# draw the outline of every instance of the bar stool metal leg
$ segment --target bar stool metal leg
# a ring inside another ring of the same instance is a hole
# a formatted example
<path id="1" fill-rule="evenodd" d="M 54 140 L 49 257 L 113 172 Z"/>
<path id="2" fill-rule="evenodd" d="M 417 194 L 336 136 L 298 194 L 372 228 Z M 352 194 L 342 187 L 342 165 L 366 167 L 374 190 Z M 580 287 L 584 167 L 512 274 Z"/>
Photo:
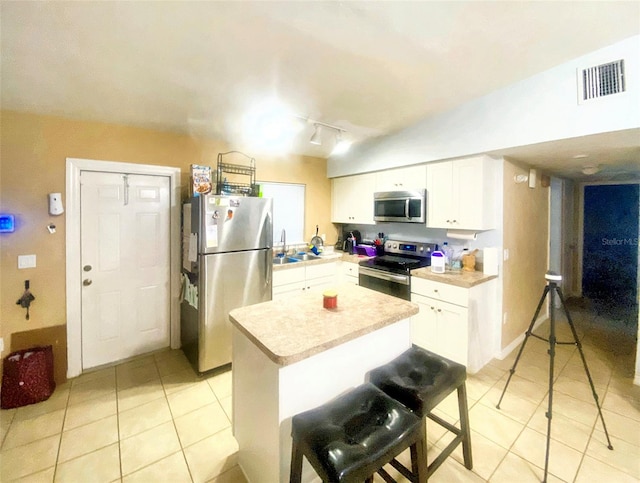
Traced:
<path id="1" fill-rule="evenodd" d="M 468 406 L 466 390 L 466 383 L 465 383 L 458 387 L 458 402 L 460 423 L 462 434 L 462 443 L 464 464 L 467 469 L 471 470 L 473 466 L 471 446 L 470 424 L 468 414 Z"/>
<path id="2" fill-rule="evenodd" d="M 303 458 L 303 453 L 298 445 L 294 439 L 292 446 L 292 449 L 290 471 L 290 483 L 301 483 L 302 472 Z"/>

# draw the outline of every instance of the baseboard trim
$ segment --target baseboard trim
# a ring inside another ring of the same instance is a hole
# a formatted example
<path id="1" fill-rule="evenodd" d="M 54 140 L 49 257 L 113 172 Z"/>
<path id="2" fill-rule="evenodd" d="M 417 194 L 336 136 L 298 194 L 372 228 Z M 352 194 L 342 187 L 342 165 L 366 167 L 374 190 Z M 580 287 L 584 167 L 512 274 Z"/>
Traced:
<path id="1" fill-rule="evenodd" d="M 522 344 L 526 335 L 526 331 L 514 339 L 508 346 L 507 346 L 501 350 L 497 356 L 497 359 L 502 360 L 506 358 L 511 352 Z M 540 326 L 544 322 L 549 319 L 548 314 L 539 317 L 534 324 L 533 329 L 534 330 Z"/>

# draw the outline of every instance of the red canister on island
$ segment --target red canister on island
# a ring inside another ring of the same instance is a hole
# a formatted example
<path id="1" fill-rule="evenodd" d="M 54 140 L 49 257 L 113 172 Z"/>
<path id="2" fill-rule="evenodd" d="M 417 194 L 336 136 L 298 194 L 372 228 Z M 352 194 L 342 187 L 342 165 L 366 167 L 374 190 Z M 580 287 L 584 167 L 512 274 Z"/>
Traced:
<path id="1" fill-rule="evenodd" d="M 332 290 L 328 290 L 323 293 L 323 307 L 326 309 L 336 309 L 337 307 L 337 292 L 336 292 Z"/>

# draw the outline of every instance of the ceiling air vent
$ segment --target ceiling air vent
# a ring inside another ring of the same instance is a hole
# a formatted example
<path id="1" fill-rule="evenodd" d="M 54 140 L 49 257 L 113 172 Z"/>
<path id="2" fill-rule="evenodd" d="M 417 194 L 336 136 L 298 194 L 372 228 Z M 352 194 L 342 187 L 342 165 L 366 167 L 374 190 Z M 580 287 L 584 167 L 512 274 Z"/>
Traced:
<path id="1" fill-rule="evenodd" d="M 580 95 L 580 99 L 582 102 L 625 91 L 624 66 L 624 60 L 620 60 L 584 69 L 579 73 Z"/>

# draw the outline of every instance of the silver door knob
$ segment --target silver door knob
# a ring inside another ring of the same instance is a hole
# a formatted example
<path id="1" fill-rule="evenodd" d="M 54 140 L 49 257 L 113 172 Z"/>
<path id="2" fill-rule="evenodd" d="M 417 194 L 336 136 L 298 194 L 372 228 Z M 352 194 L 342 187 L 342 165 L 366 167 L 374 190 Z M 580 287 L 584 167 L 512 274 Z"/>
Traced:
<path id="1" fill-rule="evenodd" d="M 82 281 L 83 285 L 84 286 L 88 286 L 92 284 L 92 280 L 88 279 L 86 279 Z"/>

